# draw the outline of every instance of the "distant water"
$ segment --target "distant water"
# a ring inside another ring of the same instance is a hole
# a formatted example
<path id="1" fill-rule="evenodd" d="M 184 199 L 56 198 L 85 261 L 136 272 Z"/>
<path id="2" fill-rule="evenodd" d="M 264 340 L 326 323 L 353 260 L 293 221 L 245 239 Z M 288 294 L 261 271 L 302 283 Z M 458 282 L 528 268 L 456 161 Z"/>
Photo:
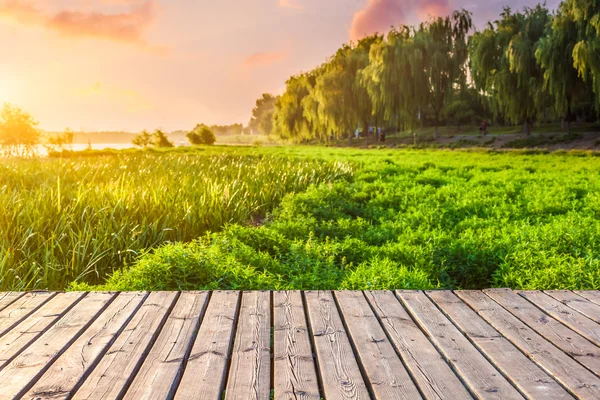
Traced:
<path id="1" fill-rule="evenodd" d="M 92 143 L 90 147 L 94 150 L 113 149 L 125 149 L 135 147 L 130 143 Z M 67 150 L 79 151 L 88 149 L 90 146 L 89 144 L 78 143 L 66 147 Z M 43 155 L 47 155 L 47 149 L 42 145 L 38 145 L 38 154 Z"/>

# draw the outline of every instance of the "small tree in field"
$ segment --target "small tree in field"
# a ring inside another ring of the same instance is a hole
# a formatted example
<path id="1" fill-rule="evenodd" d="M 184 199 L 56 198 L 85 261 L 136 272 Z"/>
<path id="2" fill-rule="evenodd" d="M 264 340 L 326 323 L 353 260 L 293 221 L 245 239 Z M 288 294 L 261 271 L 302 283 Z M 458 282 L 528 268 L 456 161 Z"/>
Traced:
<path id="1" fill-rule="evenodd" d="M 45 146 L 49 152 L 56 151 L 63 151 L 66 149 L 71 147 L 74 141 L 75 134 L 70 128 L 66 128 L 64 132 L 53 135 L 48 138 L 48 142 Z"/>
<path id="2" fill-rule="evenodd" d="M 199 145 L 203 144 L 210 145 L 215 144 L 216 138 L 212 130 L 207 126 L 203 124 L 198 124 L 194 129 L 186 134 L 186 136 L 192 145 Z"/>
<path id="3" fill-rule="evenodd" d="M 142 148 L 150 146 L 153 144 L 153 140 L 152 136 L 147 130 L 143 130 L 140 134 L 135 136 L 136 137 L 132 140 L 132 144 L 137 147 L 142 147 Z"/>
<path id="4" fill-rule="evenodd" d="M 159 129 L 158 129 L 153 133 L 154 139 L 154 145 L 157 147 L 167 148 L 174 147 L 173 143 L 169 140 L 165 133 Z"/>
<path id="5" fill-rule="evenodd" d="M 27 156 L 36 154 L 36 147 L 40 141 L 40 133 L 37 128 L 38 122 L 34 120 L 30 114 L 13 105 L 6 103 L 0 111 L 0 143 L 4 149 L 6 155 L 11 156 Z"/>

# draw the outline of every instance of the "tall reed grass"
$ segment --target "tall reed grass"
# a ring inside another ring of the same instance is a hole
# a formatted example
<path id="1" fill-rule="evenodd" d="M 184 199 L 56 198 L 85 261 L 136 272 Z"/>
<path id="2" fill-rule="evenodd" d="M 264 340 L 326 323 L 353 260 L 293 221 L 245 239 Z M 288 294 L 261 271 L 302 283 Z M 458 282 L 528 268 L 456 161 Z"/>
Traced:
<path id="1" fill-rule="evenodd" d="M 311 185 L 335 180 L 349 174 L 352 170 L 348 163 L 329 161 L 291 159 L 274 156 L 240 156 L 224 154 L 147 153 L 137 152 L 104 156 L 72 157 L 60 159 L 3 160 L 0 164 L 0 289 L 62 289 L 71 281 L 99 282 L 109 273 L 134 260 L 141 251 L 167 242 L 190 241 L 209 231 L 219 230 L 227 224 L 261 218 L 288 193 L 304 190 Z"/>

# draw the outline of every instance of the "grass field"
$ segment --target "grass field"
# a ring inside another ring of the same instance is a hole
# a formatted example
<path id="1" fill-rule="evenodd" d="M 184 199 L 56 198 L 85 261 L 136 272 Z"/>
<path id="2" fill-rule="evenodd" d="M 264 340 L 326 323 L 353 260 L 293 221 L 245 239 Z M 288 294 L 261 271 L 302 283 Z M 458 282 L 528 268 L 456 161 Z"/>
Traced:
<path id="1" fill-rule="evenodd" d="M 482 288 L 486 287 L 600 289 L 600 177 L 600 158 L 593 152 L 402 150 L 363 150 L 308 147 L 217 147 L 163 151 L 90 152 L 56 159 L 3 161 L 0 174 L 0 242 L 2 289 L 61 288 L 111 290 L 210 289 L 298 289 Z"/>

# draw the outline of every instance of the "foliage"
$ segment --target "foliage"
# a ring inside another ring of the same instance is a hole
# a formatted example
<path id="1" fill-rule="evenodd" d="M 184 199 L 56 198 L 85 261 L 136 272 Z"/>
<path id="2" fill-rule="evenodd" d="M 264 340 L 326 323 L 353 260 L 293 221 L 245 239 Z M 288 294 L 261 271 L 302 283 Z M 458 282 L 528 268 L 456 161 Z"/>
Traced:
<path id="1" fill-rule="evenodd" d="M 256 226 L 229 225 L 221 232 L 208 234 L 188 243 L 172 243 L 144 253 L 131 267 L 114 273 L 105 284 L 92 288 L 104 290 L 191 289 L 407 289 L 509 287 L 527 289 L 600 289 L 600 261 L 595 250 L 600 244 L 600 182 L 595 171 L 600 167 L 600 159 L 586 154 L 518 152 L 404 151 L 363 151 L 332 149 L 278 149 L 253 149 L 253 151 L 285 153 L 291 160 L 303 157 L 352 160 L 360 166 L 349 179 L 311 186 L 304 192 L 288 195 L 267 219 Z M 78 285 L 73 288 L 91 288 Z"/>
<path id="2" fill-rule="evenodd" d="M 305 190 L 309 185 L 335 180 L 348 174 L 348 163 L 288 159 L 269 156 L 246 156 L 228 155 L 226 150 L 210 151 L 189 147 L 163 150 L 92 152 L 88 155 L 75 153 L 54 159 L 8 159 L 0 165 L 0 242 L 0 289 L 61 289 L 75 279 L 92 283 L 97 282 L 113 270 L 133 261 L 142 252 L 166 242 L 188 242 L 204 234 L 207 230 L 216 231 L 229 223 L 243 222 L 262 217 L 288 193 Z"/>
<path id="3" fill-rule="evenodd" d="M 198 124 L 194 129 L 186 134 L 186 136 L 192 145 L 199 145 L 203 144 L 210 145 L 214 144 L 216 140 L 215 134 L 213 132 L 209 127 L 203 124 Z"/>
<path id="4" fill-rule="evenodd" d="M 159 129 L 158 129 L 152 134 L 153 138 L 153 143 L 155 147 L 162 148 L 167 148 L 174 147 L 173 143 L 171 142 L 163 131 Z"/>
<path id="5" fill-rule="evenodd" d="M 153 143 L 153 139 L 151 134 L 146 130 L 141 130 L 143 131 L 132 140 L 132 143 L 134 146 L 143 148 L 151 146 Z"/>
<path id="6" fill-rule="evenodd" d="M 275 105 L 277 98 L 271 94 L 264 93 L 261 98 L 256 101 L 256 104 L 252 111 L 252 116 L 248 126 L 252 134 L 270 135 L 272 133 L 273 129 L 272 121 Z"/>
<path id="7" fill-rule="evenodd" d="M 39 143 L 40 139 L 40 133 L 37 128 L 38 122 L 34 120 L 32 116 L 18 107 L 5 102 L 0 112 L 0 143 L 3 155 L 8 156 L 30 156 L 36 154 L 36 147 Z"/>
<path id="8" fill-rule="evenodd" d="M 497 116 L 501 115 L 514 123 L 524 125 L 524 133 L 529 133 L 532 121 L 543 109 L 545 105 L 544 101 L 547 97 L 544 92 L 543 70 L 536 61 L 535 54 L 536 45 L 546 32 L 546 27 L 550 20 L 550 15 L 547 9 L 539 5 L 534 8 L 525 8 L 524 12 L 512 12 L 510 8 L 505 8 L 501 15 L 501 19 L 490 25 L 482 32 L 475 33 L 470 40 L 470 66 L 474 82 L 478 89 L 485 91 L 489 96 L 491 105 Z"/>
<path id="9" fill-rule="evenodd" d="M 67 128 L 64 132 L 52 135 L 49 137 L 45 146 L 49 153 L 50 152 L 63 151 L 69 149 L 72 145 L 74 141 L 74 133 L 71 129 Z"/>

